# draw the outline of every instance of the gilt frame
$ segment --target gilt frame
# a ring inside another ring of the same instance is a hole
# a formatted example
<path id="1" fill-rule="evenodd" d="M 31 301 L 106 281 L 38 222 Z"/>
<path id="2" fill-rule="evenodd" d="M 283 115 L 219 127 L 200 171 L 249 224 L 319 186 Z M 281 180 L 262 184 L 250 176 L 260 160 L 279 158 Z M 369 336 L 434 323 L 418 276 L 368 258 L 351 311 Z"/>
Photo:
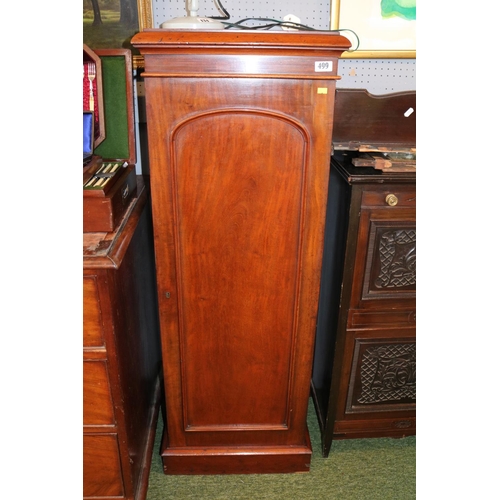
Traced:
<path id="1" fill-rule="evenodd" d="M 340 33 L 350 39 L 352 43 L 351 51 L 344 52 L 341 58 L 401 58 L 416 59 L 416 21 L 394 20 L 387 21 L 389 29 L 378 29 L 374 26 L 381 21 L 382 17 L 375 19 L 374 10 L 380 4 L 381 0 L 331 0 L 330 19 L 330 30 L 346 30 Z M 359 40 L 359 49 L 355 50 L 358 42 L 356 35 Z M 356 36 L 351 35 L 350 31 L 354 31 Z M 376 39 L 371 39 L 372 35 L 376 35 Z"/>
<path id="2" fill-rule="evenodd" d="M 138 6 L 139 31 L 143 31 L 145 29 L 152 28 L 154 27 L 153 16 L 153 11 L 152 6 L 153 0 L 137 0 Z M 144 60 L 143 56 L 139 55 L 133 55 L 133 69 L 144 68 Z"/>

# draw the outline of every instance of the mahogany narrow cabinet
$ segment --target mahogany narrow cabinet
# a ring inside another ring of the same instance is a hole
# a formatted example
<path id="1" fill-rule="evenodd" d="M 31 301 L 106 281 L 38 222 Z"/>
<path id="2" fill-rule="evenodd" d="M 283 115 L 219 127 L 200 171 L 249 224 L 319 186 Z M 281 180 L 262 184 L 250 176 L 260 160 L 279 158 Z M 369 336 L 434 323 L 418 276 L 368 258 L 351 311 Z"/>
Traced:
<path id="1" fill-rule="evenodd" d="M 306 422 L 319 291 L 338 57 L 351 46 L 347 39 L 334 32 L 190 31 L 146 30 L 134 36 L 132 43 L 143 55 L 155 243 L 166 404 L 166 425 L 161 452 L 165 474 L 279 473 L 309 471 L 311 448 Z"/>

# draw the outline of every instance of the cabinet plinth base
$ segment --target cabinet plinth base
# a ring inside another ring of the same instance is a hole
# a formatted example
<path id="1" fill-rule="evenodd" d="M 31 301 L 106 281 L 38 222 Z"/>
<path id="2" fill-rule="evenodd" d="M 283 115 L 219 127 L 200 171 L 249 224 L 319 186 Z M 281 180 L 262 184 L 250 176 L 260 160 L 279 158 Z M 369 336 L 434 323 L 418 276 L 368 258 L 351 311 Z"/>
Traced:
<path id="1" fill-rule="evenodd" d="M 307 431 L 305 446 L 278 446 L 268 447 L 264 446 L 236 447 L 171 448 L 165 445 L 165 435 L 162 445 L 162 458 L 164 473 L 168 475 L 200 475 L 223 474 L 253 474 L 309 472 L 312 452 L 309 434 Z"/>

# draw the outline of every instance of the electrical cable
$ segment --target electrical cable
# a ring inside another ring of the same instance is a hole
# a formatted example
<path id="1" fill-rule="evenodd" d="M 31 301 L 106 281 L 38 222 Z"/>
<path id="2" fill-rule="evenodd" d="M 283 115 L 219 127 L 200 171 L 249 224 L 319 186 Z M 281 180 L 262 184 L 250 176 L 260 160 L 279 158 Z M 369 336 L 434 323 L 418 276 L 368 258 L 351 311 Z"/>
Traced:
<path id="1" fill-rule="evenodd" d="M 217 8 L 223 15 L 224 16 L 208 16 L 212 19 L 221 20 L 225 20 L 230 19 L 230 15 L 219 0 L 214 0 L 215 4 Z"/>
<path id="2" fill-rule="evenodd" d="M 240 29 L 254 30 L 265 29 L 270 29 L 274 27 L 286 27 L 295 29 L 300 30 L 304 30 L 315 31 L 315 28 L 310 27 L 299 23 L 295 23 L 290 21 L 285 21 L 268 18 L 259 17 L 257 18 L 246 18 L 238 21 L 234 23 L 222 23 L 226 25 L 225 29 L 235 28 Z M 241 24 L 248 21 L 263 21 L 269 23 L 255 26 L 246 26 Z"/>
<path id="3" fill-rule="evenodd" d="M 223 22 L 225 29 L 229 29 L 233 28 L 245 30 L 269 30 L 275 27 L 288 28 L 290 29 L 310 31 L 333 31 L 338 32 L 349 31 L 356 37 L 357 45 L 354 49 L 350 49 L 346 52 L 354 52 L 359 48 L 360 42 L 359 38 L 353 30 L 347 29 L 325 30 L 318 30 L 310 26 L 289 21 L 284 21 L 271 18 L 259 17 L 257 18 L 248 18 L 242 19 L 234 23 Z M 230 15 L 226 9 L 225 9 L 220 0 L 214 0 L 215 4 L 217 8 L 224 16 L 208 16 L 212 19 L 219 20 L 226 20 L 230 19 Z M 248 21 L 253 21 L 266 22 L 268 23 L 255 26 L 246 26 L 242 24 Z"/>
<path id="4" fill-rule="evenodd" d="M 353 30 L 349 29 L 338 29 L 336 30 L 332 30 L 339 32 L 348 31 L 354 35 L 356 39 L 357 43 L 356 47 L 353 50 L 352 48 L 346 51 L 347 52 L 354 52 L 358 49 L 360 45 L 360 41 L 358 36 Z"/>
<path id="5" fill-rule="evenodd" d="M 268 30 L 277 27 L 282 27 L 306 31 L 332 31 L 340 33 L 340 32 L 347 31 L 353 34 L 356 39 L 357 43 L 356 47 L 348 50 L 345 52 L 354 52 L 359 48 L 360 42 L 358 35 L 353 30 L 349 29 L 323 30 L 318 30 L 312 27 L 302 24 L 289 21 L 284 21 L 271 18 L 265 18 L 260 17 L 256 18 L 245 18 L 233 23 L 223 22 L 225 29 L 229 29 L 233 28 L 245 30 Z M 268 23 L 255 26 L 246 26 L 242 24 L 248 21 L 263 21 Z M 216 0 L 217 3 L 219 0 Z"/>

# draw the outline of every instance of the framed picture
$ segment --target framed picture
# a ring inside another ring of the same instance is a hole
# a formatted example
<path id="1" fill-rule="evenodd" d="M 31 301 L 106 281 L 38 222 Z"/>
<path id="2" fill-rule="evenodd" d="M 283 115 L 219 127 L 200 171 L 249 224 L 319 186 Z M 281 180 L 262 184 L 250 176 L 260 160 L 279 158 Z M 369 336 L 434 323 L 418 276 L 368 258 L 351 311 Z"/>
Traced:
<path id="1" fill-rule="evenodd" d="M 133 55 L 134 67 L 143 66 L 143 59 L 135 48 L 131 46 L 130 41 L 134 34 L 144 29 L 153 27 L 152 4 L 153 0 L 83 0 L 83 43 L 92 49 L 117 48 L 126 48 L 131 50 Z"/>
<path id="2" fill-rule="evenodd" d="M 351 50 L 359 47 L 355 51 L 343 53 L 343 58 L 416 58 L 416 0 L 331 0 L 331 20 L 330 25 L 332 30 L 346 30 L 340 33 L 350 40 L 352 44 Z"/>

